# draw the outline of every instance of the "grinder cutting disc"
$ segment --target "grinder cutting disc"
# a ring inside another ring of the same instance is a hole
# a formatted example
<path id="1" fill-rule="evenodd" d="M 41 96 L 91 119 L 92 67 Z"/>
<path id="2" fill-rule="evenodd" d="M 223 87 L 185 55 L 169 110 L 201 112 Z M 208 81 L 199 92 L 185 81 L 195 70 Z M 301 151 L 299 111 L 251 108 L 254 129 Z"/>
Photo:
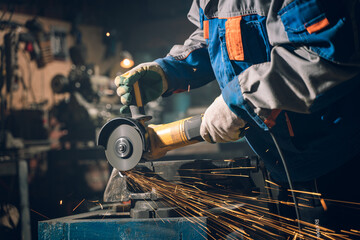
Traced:
<path id="1" fill-rule="evenodd" d="M 143 143 L 139 132 L 135 128 L 127 124 L 123 124 L 113 130 L 107 141 L 107 146 L 105 152 L 107 158 L 111 165 L 115 168 L 120 171 L 125 171 L 129 170 L 133 168 L 137 165 L 141 158 L 143 153 Z"/>

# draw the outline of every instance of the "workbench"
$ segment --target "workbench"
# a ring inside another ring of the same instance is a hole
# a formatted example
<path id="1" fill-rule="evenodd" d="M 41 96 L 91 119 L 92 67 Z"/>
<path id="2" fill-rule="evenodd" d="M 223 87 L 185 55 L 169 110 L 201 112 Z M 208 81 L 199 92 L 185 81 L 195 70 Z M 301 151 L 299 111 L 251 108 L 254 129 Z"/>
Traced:
<path id="1" fill-rule="evenodd" d="M 107 214 L 107 210 L 100 210 L 76 215 L 44 221 L 38 223 L 39 240 L 56 240 L 73 239 L 83 240 L 100 239 L 104 240 L 109 239 L 134 240 L 138 240 L 142 239 L 147 240 L 202 240 L 207 238 L 205 227 L 207 221 L 205 217 L 186 217 L 157 218 L 137 219 L 133 219 L 123 214 L 113 215 Z"/>

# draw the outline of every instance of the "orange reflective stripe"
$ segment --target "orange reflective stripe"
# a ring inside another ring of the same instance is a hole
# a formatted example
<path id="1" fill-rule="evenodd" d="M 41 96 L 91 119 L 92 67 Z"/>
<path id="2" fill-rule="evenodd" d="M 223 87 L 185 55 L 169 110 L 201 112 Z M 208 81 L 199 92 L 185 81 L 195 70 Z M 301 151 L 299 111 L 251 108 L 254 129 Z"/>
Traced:
<path id="1" fill-rule="evenodd" d="M 307 27 L 306 28 L 309 34 L 311 34 L 319 31 L 323 29 L 329 25 L 330 24 L 327 18 L 325 18 L 320 21 L 313 24 Z"/>
<path id="2" fill-rule="evenodd" d="M 287 113 L 285 111 L 285 116 L 287 125 L 288 127 L 289 133 L 291 137 L 294 137 L 294 134 L 292 126 L 289 118 Z"/>
<path id="3" fill-rule="evenodd" d="M 273 109 L 267 119 L 264 120 L 264 123 L 270 128 L 271 128 L 276 125 L 276 119 L 282 110 L 278 109 L 274 109 L 274 111 Z"/>
<path id="4" fill-rule="evenodd" d="M 187 90 L 182 89 L 178 89 L 178 90 L 173 91 L 174 94 L 179 93 L 186 91 Z"/>
<path id="5" fill-rule="evenodd" d="M 204 37 L 205 39 L 209 39 L 209 21 L 207 20 L 205 21 L 203 21 L 203 27 Z"/>
<path id="6" fill-rule="evenodd" d="M 228 19 L 225 24 L 226 34 L 225 39 L 226 37 L 226 44 L 229 57 L 230 60 L 244 61 L 244 53 L 242 41 L 241 30 L 240 23 L 242 18 L 240 15 L 239 17 L 231 18 Z"/>

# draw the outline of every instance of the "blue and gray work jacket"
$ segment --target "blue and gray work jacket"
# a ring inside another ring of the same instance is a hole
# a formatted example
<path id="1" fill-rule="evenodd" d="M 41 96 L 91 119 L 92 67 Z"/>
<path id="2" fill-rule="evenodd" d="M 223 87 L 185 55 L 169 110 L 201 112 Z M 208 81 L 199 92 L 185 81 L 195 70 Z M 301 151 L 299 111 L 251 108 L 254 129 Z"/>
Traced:
<path id="1" fill-rule="evenodd" d="M 314 179 L 335 169 L 360 152 L 360 27 L 360 1 L 310 0 L 194 0 L 188 16 L 189 20 L 198 27 L 183 45 L 174 45 L 167 57 L 156 60 L 164 70 L 170 87 L 164 96 L 184 90 L 200 87 L 215 79 L 218 81 L 224 100 L 232 111 L 249 124 L 245 137 L 254 150 L 263 160 L 273 179 L 281 182 L 286 180 L 284 169 L 281 160 L 269 133 L 270 129 L 277 139 L 285 157 L 293 181 L 305 181 Z"/>

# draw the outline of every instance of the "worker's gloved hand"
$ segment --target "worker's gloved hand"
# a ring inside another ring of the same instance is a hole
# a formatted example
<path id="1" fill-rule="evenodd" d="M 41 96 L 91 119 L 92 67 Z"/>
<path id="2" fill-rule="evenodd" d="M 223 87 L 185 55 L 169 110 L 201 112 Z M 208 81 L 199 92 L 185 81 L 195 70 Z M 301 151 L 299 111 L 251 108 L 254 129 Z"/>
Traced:
<path id="1" fill-rule="evenodd" d="M 221 95 L 215 99 L 215 100 L 208 108 L 205 112 L 203 117 L 202 122 L 200 129 L 200 133 L 203 139 L 210 143 L 221 142 L 230 142 L 240 139 L 241 129 L 245 127 L 246 122 L 234 114 L 229 108 Z"/>
<path id="2" fill-rule="evenodd" d="M 121 114 L 129 111 L 128 105 L 131 103 L 134 97 L 132 92 L 133 88 L 133 84 L 138 81 L 140 89 L 142 96 L 142 101 L 144 105 L 147 103 L 156 99 L 159 97 L 167 90 L 168 86 L 166 78 L 164 72 L 160 66 L 160 65 L 155 62 L 151 62 L 145 63 L 139 65 L 122 75 L 115 78 L 115 84 L 118 88 L 117 89 L 117 94 L 121 97 L 121 101 L 124 106 L 120 110 Z"/>

